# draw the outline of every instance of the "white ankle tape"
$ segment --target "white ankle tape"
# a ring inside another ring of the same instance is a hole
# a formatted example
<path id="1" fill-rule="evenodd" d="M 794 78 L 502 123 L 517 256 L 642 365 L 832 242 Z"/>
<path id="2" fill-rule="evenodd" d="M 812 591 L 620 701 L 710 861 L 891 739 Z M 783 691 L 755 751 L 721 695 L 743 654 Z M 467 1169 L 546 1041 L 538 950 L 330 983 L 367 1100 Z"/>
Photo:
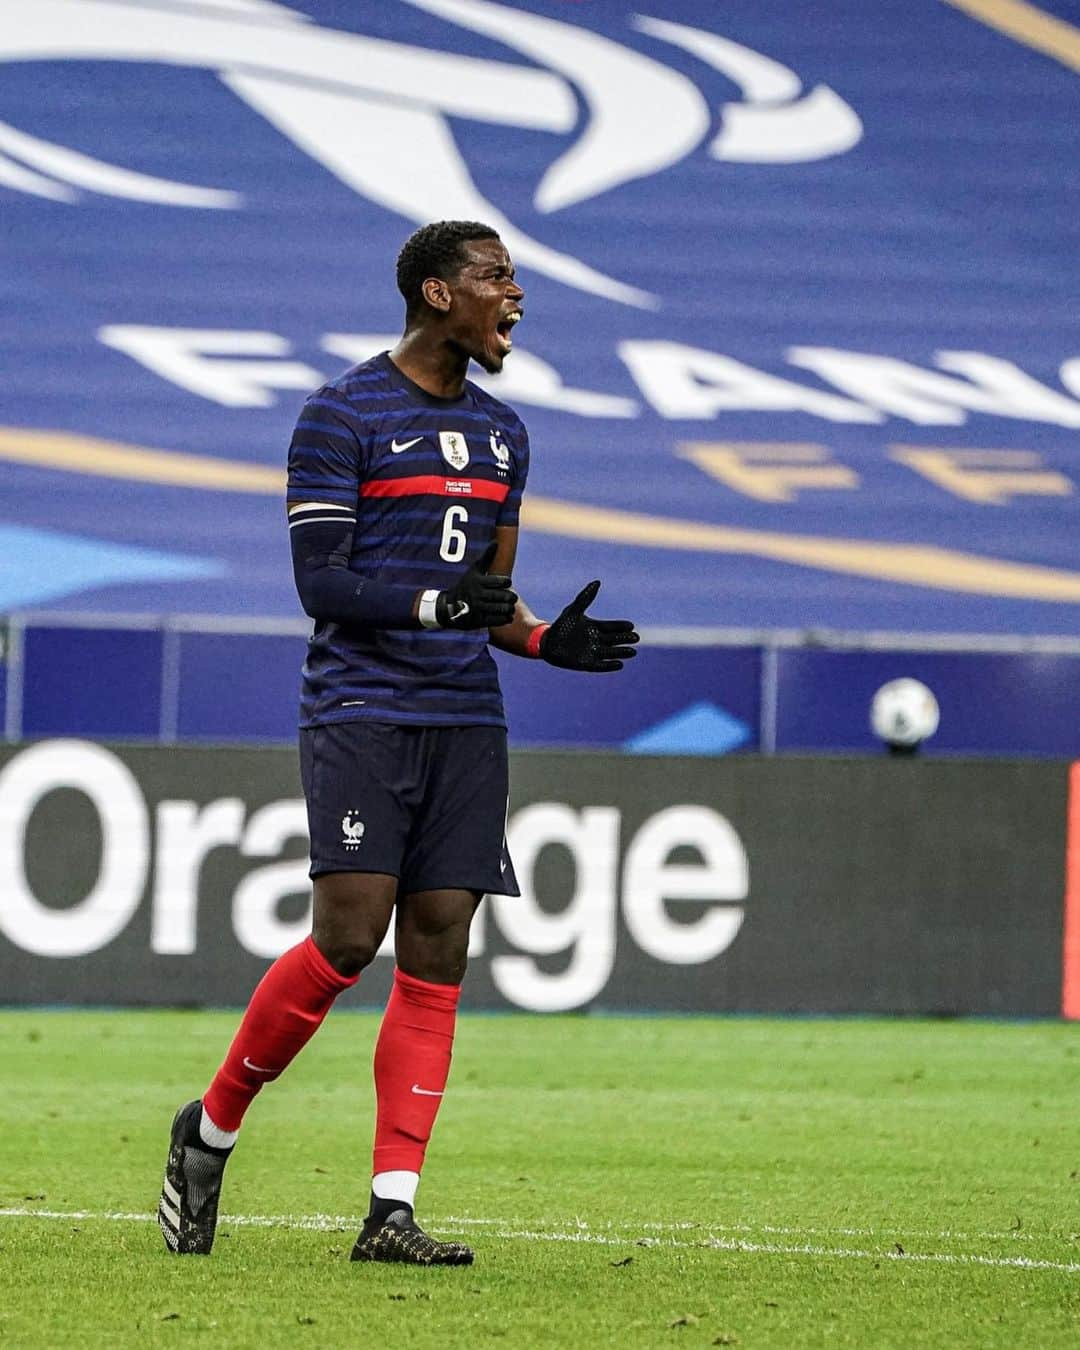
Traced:
<path id="1" fill-rule="evenodd" d="M 234 1145 L 238 1137 L 238 1131 L 227 1131 L 219 1127 L 212 1121 L 203 1106 L 201 1113 L 199 1127 L 199 1135 L 204 1143 L 214 1148 L 228 1148 Z"/>
<path id="2" fill-rule="evenodd" d="M 372 1180 L 372 1192 L 379 1199 L 399 1201 L 413 1208 L 420 1178 L 418 1173 L 404 1170 L 376 1173 Z"/>

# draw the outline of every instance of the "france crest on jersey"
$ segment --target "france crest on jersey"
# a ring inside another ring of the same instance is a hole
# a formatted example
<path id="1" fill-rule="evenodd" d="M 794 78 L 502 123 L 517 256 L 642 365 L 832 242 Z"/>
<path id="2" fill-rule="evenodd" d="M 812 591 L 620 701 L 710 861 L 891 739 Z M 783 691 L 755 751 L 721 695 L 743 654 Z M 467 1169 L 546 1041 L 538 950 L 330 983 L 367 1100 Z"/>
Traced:
<path id="1" fill-rule="evenodd" d="M 516 526 L 528 471 L 529 445 L 524 425 L 513 410 L 468 380 L 460 399 L 438 399 L 407 379 L 384 352 L 332 381 L 308 397 L 293 434 L 288 463 L 288 504 L 319 503 L 356 512 L 349 567 L 358 576 L 419 589 L 445 589 L 489 543 L 497 526 Z M 387 630 L 320 622 L 315 625 L 304 670 L 300 725 L 311 726 L 356 719 L 411 725 L 506 725 L 496 670 L 484 630 Z"/>

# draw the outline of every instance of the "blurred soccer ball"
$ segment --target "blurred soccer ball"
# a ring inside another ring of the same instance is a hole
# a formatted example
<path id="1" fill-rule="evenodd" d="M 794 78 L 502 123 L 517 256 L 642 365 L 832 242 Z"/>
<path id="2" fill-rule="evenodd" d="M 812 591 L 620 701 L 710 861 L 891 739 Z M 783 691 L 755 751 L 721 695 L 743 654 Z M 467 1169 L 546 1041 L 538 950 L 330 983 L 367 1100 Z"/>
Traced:
<path id="1" fill-rule="evenodd" d="M 870 725 L 876 735 L 890 745 L 914 747 L 935 733 L 938 727 L 940 716 L 938 703 L 932 691 L 920 681 L 910 678 L 900 678 L 884 684 L 875 694 L 870 708 Z"/>

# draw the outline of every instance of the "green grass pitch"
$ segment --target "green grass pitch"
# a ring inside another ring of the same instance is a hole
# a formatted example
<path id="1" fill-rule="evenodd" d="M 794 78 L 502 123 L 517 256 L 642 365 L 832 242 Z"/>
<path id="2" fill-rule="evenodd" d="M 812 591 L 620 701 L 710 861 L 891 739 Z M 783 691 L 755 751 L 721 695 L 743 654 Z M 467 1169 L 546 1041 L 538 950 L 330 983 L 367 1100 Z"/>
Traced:
<path id="1" fill-rule="evenodd" d="M 408 1347 L 778 1347 L 1030 1347 L 1037 1350 L 1080 1346 L 1080 1033 L 1071 1025 L 901 1021 L 462 1016 L 451 1083 L 429 1158 L 417 1213 L 434 1232 L 465 1236 L 478 1250 L 474 1268 L 431 1271 L 349 1264 L 347 1256 L 366 1203 L 372 1113 L 370 1065 L 376 1018 L 351 1012 L 333 1015 L 287 1075 L 255 1101 L 227 1175 L 215 1253 L 209 1259 L 169 1257 L 153 1223 L 172 1111 L 201 1090 L 225 1049 L 236 1013 L 0 1012 L 0 1347 Z"/>

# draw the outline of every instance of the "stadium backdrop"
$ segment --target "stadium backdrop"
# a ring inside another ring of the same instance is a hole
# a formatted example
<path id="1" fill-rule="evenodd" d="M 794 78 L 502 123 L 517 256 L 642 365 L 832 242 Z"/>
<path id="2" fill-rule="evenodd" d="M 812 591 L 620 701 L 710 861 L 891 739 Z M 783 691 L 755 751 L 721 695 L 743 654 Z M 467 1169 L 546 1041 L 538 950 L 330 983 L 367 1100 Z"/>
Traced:
<path id="1" fill-rule="evenodd" d="M 635 616 L 653 634 L 653 658 L 623 682 L 623 709 L 601 691 L 531 683 L 545 672 L 516 668 L 507 681 L 521 743 L 587 743 L 655 750 L 868 747 L 863 708 L 878 677 L 923 673 L 948 704 L 940 748 L 1075 755 L 1080 540 L 1075 431 L 1080 424 L 1080 251 L 1076 246 L 1078 35 L 1065 0 L 920 0 L 875 7 L 844 0 L 793 12 L 783 0 L 673 0 L 663 4 L 398 0 L 362 7 L 340 0 L 190 0 L 182 6 L 114 0 L 7 0 L 0 40 L 0 190 L 5 220 L 0 335 L 0 454 L 6 474 L 0 609 L 9 615 L 3 697 L 7 738 L 50 733 L 161 737 L 278 736 L 296 690 L 284 660 L 254 679 L 268 642 L 297 643 L 281 502 L 283 449 L 304 389 L 391 341 L 401 322 L 391 263 L 401 239 L 420 221 L 450 215 L 486 218 L 503 230 L 529 292 L 516 353 L 496 387 L 529 421 L 534 465 L 517 582 L 538 611 L 550 614 L 591 575 L 604 577 L 603 608 Z M 1017 854 L 1047 852 L 1042 881 L 1015 873 L 1048 942 L 1054 913 L 1059 941 L 1035 966 L 1059 971 L 1066 769 L 1052 760 L 1029 769 L 1055 800 Z M 100 833 L 85 795 L 67 793 L 55 828 L 90 860 Z M 1048 975 L 1007 1008 L 1048 1009 L 1058 996 Z M 48 848 L 25 859 L 5 829 L 6 867 L 48 868 Z M 30 621 L 44 612 L 99 624 L 87 634 Z M 6 955 L 4 989 L 25 968 Z"/>
<path id="2" fill-rule="evenodd" d="M 1076 431 L 1080 423 L 1080 253 L 1073 202 L 1078 184 L 1075 6 L 1047 3 L 1060 23 L 1003 23 L 1033 6 L 989 0 L 919 0 L 885 6 L 838 0 L 794 11 L 784 0 L 669 0 L 664 4 L 396 0 L 360 7 L 346 0 L 194 0 L 181 6 L 113 0 L 8 0 L 0 43 L 0 188 L 5 224 L 0 346 L 0 449 L 7 493 L 0 609 L 295 617 L 281 507 L 282 454 L 304 390 L 393 339 L 402 318 L 391 265 L 400 242 L 418 222 L 447 215 L 487 218 L 504 231 L 529 294 L 516 354 L 494 386 L 527 417 L 534 445 L 531 497 L 517 580 L 540 612 L 551 613 L 591 575 L 604 577 L 603 604 L 650 626 L 1077 636 L 1080 566 Z"/>

